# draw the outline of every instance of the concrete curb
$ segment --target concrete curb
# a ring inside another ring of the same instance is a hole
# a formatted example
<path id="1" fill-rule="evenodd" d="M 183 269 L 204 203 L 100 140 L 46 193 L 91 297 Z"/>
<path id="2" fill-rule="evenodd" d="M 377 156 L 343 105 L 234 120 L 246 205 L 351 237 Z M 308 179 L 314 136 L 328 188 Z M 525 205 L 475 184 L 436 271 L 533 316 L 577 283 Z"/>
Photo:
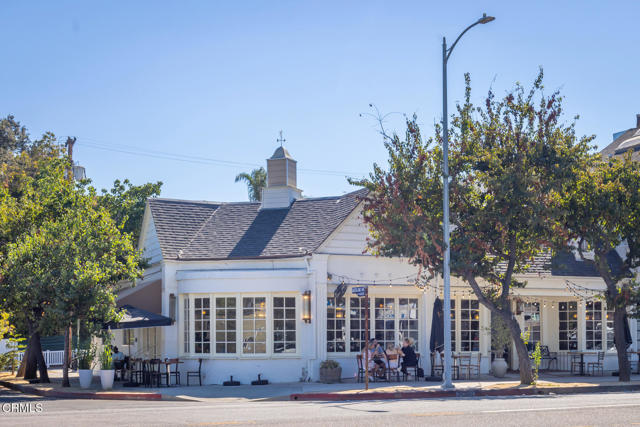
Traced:
<path id="1" fill-rule="evenodd" d="M 600 385 L 596 386 L 574 387 L 560 387 L 493 389 L 467 389 L 447 391 L 443 390 L 423 391 L 376 392 L 360 393 L 302 393 L 290 395 L 290 400 L 297 401 L 338 401 L 361 400 L 419 399 L 440 398 L 496 397 L 501 396 L 521 396 L 540 395 L 596 393 L 630 391 L 640 391 L 640 385 L 619 385 L 605 386 Z"/>
<path id="2" fill-rule="evenodd" d="M 16 384 L 9 381 L 0 380 L 0 385 L 24 393 L 38 395 L 44 397 L 69 398 L 76 399 L 118 400 L 142 400 L 149 401 L 172 400 L 184 400 L 173 396 L 166 396 L 159 393 L 137 393 L 115 392 L 76 392 L 57 390 L 43 390 L 36 387 L 20 384 Z"/>

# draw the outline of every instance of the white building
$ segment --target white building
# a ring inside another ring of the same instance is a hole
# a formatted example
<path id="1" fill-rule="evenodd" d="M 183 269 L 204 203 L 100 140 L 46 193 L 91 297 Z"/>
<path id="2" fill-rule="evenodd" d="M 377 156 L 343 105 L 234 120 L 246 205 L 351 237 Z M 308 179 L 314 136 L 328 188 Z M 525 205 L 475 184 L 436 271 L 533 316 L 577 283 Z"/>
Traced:
<path id="1" fill-rule="evenodd" d="M 429 348 L 432 313 L 438 282 L 422 290 L 413 285 L 417 270 L 403 259 L 374 257 L 366 253 L 368 232 L 361 218 L 361 190 L 335 197 L 302 198 L 296 180 L 296 161 L 280 146 L 267 162 L 269 180 L 259 203 L 223 203 L 150 198 L 146 209 L 140 243 L 151 264 L 138 286 L 125 289 L 119 294 L 119 305 L 127 304 L 175 319 L 171 326 L 135 329 L 132 335 L 118 332 L 116 344 L 136 355 L 151 357 L 178 357 L 186 362 L 181 371 L 197 369 L 197 359 L 203 358 L 203 383 L 220 383 L 231 376 L 245 384 L 261 375 L 273 382 L 299 381 L 302 377 L 317 380 L 320 361 L 335 358 L 343 368 L 343 378 L 356 375 L 356 357 L 364 343 L 364 318 L 363 299 L 351 294 L 351 287 L 368 285 L 371 300 L 370 333 L 385 345 L 409 336 L 414 337 L 425 371 L 430 370 Z M 560 352 L 560 366 L 565 363 L 564 355 L 571 350 L 603 349 L 607 352 L 606 369 L 613 369 L 616 364 L 608 315 L 600 303 L 587 303 L 574 294 L 588 289 L 603 290 L 605 285 L 588 263 L 577 261 L 572 254 L 557 257 L 541 256 L 532 262 L 527 287 L 516 292 L 520 299 L 513 303 L 522 326 L 530 329 L 532 341 L 539 340 L 553 352 Z M 454 351 L 482 354 L 482 372 L 488 372 L 490 363 L 490 312 L 479 304 L 466 284 L 452 279 Z M 343 282 L 350 287 L 342 298 L 335 299 L 334 290 Z"/>

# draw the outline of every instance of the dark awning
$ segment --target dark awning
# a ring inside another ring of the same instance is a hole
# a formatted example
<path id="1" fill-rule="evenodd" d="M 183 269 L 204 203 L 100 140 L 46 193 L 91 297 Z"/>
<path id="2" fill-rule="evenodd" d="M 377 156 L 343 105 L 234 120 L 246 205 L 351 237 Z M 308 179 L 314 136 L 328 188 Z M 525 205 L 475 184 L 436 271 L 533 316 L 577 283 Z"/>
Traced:
<path id="1" fill-rule="evenodd" d="M 125 305 L 119 308 L 125 313 L 119 322 L 111 322 L 105 325 L 105 328 L 116 329 L 148 328 L 150 327 L 165 326 L 170 326 L 172 323 L 172 319 L 168 317 L 154 313 L 129 305 Z"/>

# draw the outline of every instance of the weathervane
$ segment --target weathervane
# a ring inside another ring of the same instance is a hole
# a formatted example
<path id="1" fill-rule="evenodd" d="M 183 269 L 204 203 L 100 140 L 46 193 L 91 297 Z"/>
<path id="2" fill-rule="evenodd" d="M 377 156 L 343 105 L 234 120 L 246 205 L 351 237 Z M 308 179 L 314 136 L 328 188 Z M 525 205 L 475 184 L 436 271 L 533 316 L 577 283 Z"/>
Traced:
<path id="1" fill-rule="evenodd" d="M 278 137 L 277 142 L 279 142 L 281 147 L 282 147 L 284 142 L 286 142 L 286 139 L 283 138 L 283 132 L 281 129 L 279 132 L 279 139 Z"/>

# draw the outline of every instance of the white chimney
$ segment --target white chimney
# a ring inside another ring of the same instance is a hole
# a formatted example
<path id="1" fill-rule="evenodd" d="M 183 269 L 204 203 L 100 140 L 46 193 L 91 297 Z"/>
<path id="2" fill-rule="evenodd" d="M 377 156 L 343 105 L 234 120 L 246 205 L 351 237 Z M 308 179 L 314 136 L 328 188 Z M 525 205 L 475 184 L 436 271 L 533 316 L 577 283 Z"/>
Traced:
<path id="1" fill-rule="evenodd" d="M 267 159 L 267 186 L 263 189 L 262 198 L 262 209 L 267 209 L 288 208 L 294 200 L 302 198 L 302 194 L 301 190 L 297 188 L 297 172 L 296 174 L 297 163 L 284 147 L 280 146 L 275 151 L 271 158 Z"/>

